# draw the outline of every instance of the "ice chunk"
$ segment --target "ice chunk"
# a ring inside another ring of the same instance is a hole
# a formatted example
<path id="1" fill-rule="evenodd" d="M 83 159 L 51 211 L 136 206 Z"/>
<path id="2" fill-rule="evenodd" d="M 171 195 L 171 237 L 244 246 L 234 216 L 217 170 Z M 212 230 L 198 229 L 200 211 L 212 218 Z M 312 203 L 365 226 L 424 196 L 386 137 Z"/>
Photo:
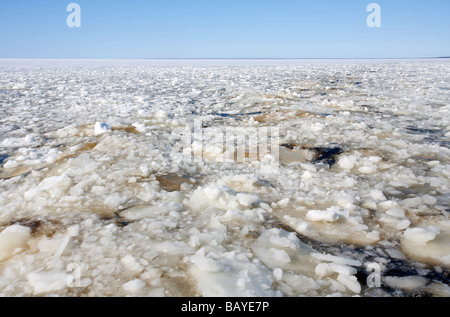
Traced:
<path id="1" fill-rule="evenodd" d="M 393 289 L 401 289 L 409 291 L 417 290 L 418 289 L 425 286 L 428 282 L 427 279 L 421 276 L 413 276 L 399 277 L 387 276 L 383 276 L 382 278 L 382 282 L 389 287 Z"/>
<path id="2" fill-rule="evenodd" d="M 61 240 L 61 242 L 59 246 L 54 255 L 54 257 L 58 258 L 63 254 L 66 249 L 68 244 L 69 244 L 70 240 L 70 236 L 66 235 Z"/>
<path id="3" fill-rule="evenodd" d="M 58 176 L 49 177 L 43 180 L 38 186 L 40 190 L 47 191 L 49 194 L 51 198 L 61 198 L 69 189 L 72 185 L 72 178 L 66 174 L 62 174 L 64 175 Z"/>
<path id="4" fill-rule="evenodd" d="M 239 204 L 236 197 L 237 193 L 233 191 L 228 187 L 225 186 L 209 185 L 210 186 L 200 187 L 194 191 L 189 200 L 188 204 L 192 209 L 198 210 L 207 209 L 211 207 L 223 210 L 228 210 L 239 209 Z"/>
<path id="5" fill-rule="evenodd" d="M 220 264 L 219 262 L 211 258 L 206 256 L 203 249 L 200 249 L 196 254 L 191 257 L 191 259 L 192 263 L 196 265 L 199 270 L 206 272 L 219 272 L 224 269 Z"/>
<path id="6" fill-rule="evenodd" d="M 157 252 L 160 253 L 164 252 L 173 255 L 184 255 L 191 254 L 195 253 L 195 249 L 192 248 L 184 242 L 182 241 L 166 241 L 162 242 L 154 243 L 149 244 L 149 246 L 152 250 Z"/>
<path id="7" fill-rule="evenodd" d="M 338 162 L 338 166 L 343 169 L 350 170 L 354 168 L 357 160 L 357 157 L 352 155 L 348 156 L 341 156 Z"/>
<path id="8" fill-rule="evenodd" d="M 16 160 L 11 159 L 9 160 L 2 166 L 6 169 L 13 169 L 18 167 L 19 165 Z"/>
<path id="9" fill-rule="evenodd" d="M 324 210 L 326 211 L 320 210 L 311 210 L 306 214 L 306 218 L 311 221 L 318 222 L 322 221 L 325 222 L 336 222 L 340 219 L 340 215 L 336 212 L 332 210 Z"/>
<path id="10" fill-rule="evenodd" d="M 367 238 L 374 242 L 378 241 L 380 239 L 380 235 L 379 231 L 375 230 L 372 231 L 366 234 L 366 238 Z"/>
<path id="11" fill-rule="evenodd" d="M 190 273 L 197 283 L 198 291 L 205 297 L 266 297 L 281 296 L 280 292 L 272 290 L 273 276 L 273 272 L 257 261 L 250 261 L 247 257 L 242 254 L 235 252 L 229 255 L 224 254 L 213 257 L 205 254 L 202 249 L 192 257 L 193 264 L 190 269 Z"/>
<path id="12" fill-rule="evenodd" d="M 434 224 L 427 227 L 418 227 L 407 229 L 404 233 L 402 241 L 401 239 L 402 251 L 409 257 L 431 265 L 439 265 L 447 268 L 450 267 L 450 233 L 448 225 L 444 220 L 440 222 L 429 222 L 429 224 Z"/>
<path id="13" fill-rule="evenodd" d="M 368 160 L 374 163 L 379 163 L 382 159 L 381 157 L 377 156 L 372 156 L 368 157 Z"/>
<path id="14" fill-rule="evenodd" d="M 429 205 L 433 205 L 436 204 L 437 200 L 438 199 L 434 197 L 429 195 L 425 195 L 421 197 L 421 198 L 423 202 L 424 203 Z"/>
<path id="15" fill-rule="evenodd" d="M 94 128 L 94 133 L 96 136 L 101 135 L 112 130 L 111 125 L 110 127 L 107 123 L 101 122 L 96 122 Z"/>
<path id="16" fill-rule="evenodd" d="M 31 236 L 31 229 L 20 225 L 13 225 L 8 227 L 0 233 L 0 261 L 3 261 L 13 255 L 16 249 L 24 248 L 28 241 Z"/>
<path id="17" fill-rule="evenodd" d="M 425 245 L 430 241 L 431 241 L 435 239 L 437 234 L 439 234 L 439 229 L 435 227 L 431 227 L 425 228 L 416 227 L 414 228 L 410 228 L 405 230 L 404 234 L 404 238 L 408 240 L 416 243 L 421 245 Z"/>
<path id="18" fill-rule="evenodd" d="M 166 120 L 171 118 L 172 116 L 171 114 L 163 110 L 157 110 L 156 112 L 155 110 L 154 116 L 155 120 L 157 120 L 159 122 L 165 122 Z"/>
<path id="19" fill-rule="evenodd" d="M 392 216 L 392 217 L 403 218 L 405 217 L 405 213 L 404 210 L 398 207 L 394 207 L 386 211 L 386 214 Z"/>
<path id="20" fill-rule="evenodd" d="M 334 256 L 327 254 L 317 253 L 313 253 L 312 256 L 317 259 L 324 261 L 327 261 L 339 264 L 358 267 L 362 265 L 360 261 L 344 257 Z"/>
<path id="21" fill-rule="evenodd" d="M 321 263 L 316 266 L 315 272 L 319 277 L 323 277 L 331 275 L 335 273 L 346 275 L 353 275 L 357 273 L 356 269 L 347 265 L 334 263 Z"/>
<path id="22" fill-rule="evenodd" d="M 375 201 L 385 201 L 386 199 L 386 198 L 381 190 L 377 189 L 371 189 L 369 193 L 370 198 L 371 198 Z"/>
<path id="23" fill-rule="evenodd" d="M 131 255 L 124 255 L 126 256 L 122 257 L 120 261 L 122 264 L 126 269 L 134 274 L 138 274 L 142 272 L 144 268 L 138 261 L 136 258 Z"/>
<path id="24" fill-rule="evenodd" d="M 274 261 L 279 263 L 282 264 L 286 264 L 291 262 L 291 259 L 289 255 L 286 251 L 273 248 L 269 248 L 267 252 L 272 257 Z"/>
<path id="25" fill-rule="evenodd" d="M 285 270 L 290 270 L 296 273 L 303 274 L 307 272 L 312 272 L 317 263 L 311 256 L 313 250 L 308 246 L 299 240 L 295 233 L 290 233 L 281 229 L 271 229 L 263 231 L 253 245 L 253 250 L 255 254 L 264 264 L 273 269 L 278 268 Z"/>
<path id="26" fill-rule="evenodd" d="M 294 218 L 288 215 L 285 215 L 283 218 L 289 226 L 293 228 L 298 232 L 304 234 L 306 234 L 310 229 L 311 228 L 309 223 L 306 222 L 299 218 Z"/>
<path id="27" fill-rule="evenodd" d="M 357 279 L 357 277 L 352 275 L 351 276 L 343 274 L 339 274 L 337 280 L 351 291 L 357 294 L 359 294 L 361 291 L 361 286 Z"/>
<path id="28" fill-rule="evenodd" d="M 396 207 L 398 206 L 396 202 L 390 200 L 386 200 L 388 201 L 385 201 L 378 203 L 378 207 L 384 210 L 387 210 L 391 208 Z"/>
<path id="29" fill-rule="evenodd" d="M 313 178 L 313 174 L 310 171 L 306 170 L 302 175 L 302 180 L 308 180 Z"/>
<path id="30" fill-rule="evenodd" d="M 130 294 L 134 295 L 137 294 L 145 287 L 146 283 L 143 281 L 139 279 L 134 279 L 122 285 L 123 290 L 127 293 Z"/>
<path id="31" fill-rule="evenodd" d="M 45 157 L 45 162 L 48 164 L 53 164 L 57 161 L 61 154 L 61 152 L 59 150 L 55 149 L 51 149 L 47 154 L 46 159 Z"/>
<path id="32" fill-rule="evenodd" d="M 405 206 L 413 208 L 417 207 L 422 204 L 422 199 L 419 197 L 413 197 L 415 198 L 410 198 L 402 200 L 400 203 Z"/>
<path id="33" fill-rule="evenodd" d="M 292 290 L 301 294 L 302 295 L 307 295 L 308 292 L 313 291 L 320 290 L 321 286 L 318 281 L 314 279 L 301 274 L 294 274 L 289 271 L 284 274 L 283 278 L 283 282 L 285 282 Z M 289 293 L 286 295 L 290 295 Z"/>
<path id="34" fill-rule="evenodd" d="M 273 275 L 276 281 L 278 281 L 282 280 L 283 276 L 283 270 L 280 268 L 275 268 L 273 271 Z"/>
<path id="35" fill-rule="evenodd" d="M 47 293 L 56 292 L 60 291 L 64 289 L 68 286 L 68 281 L 70 276 L 67 272 L 53 271 L 46 272 L 32 272 L 27 275 L 29 284 L 33 289 L 35 295 L 42 295 Z"/>
<path id="36" fill-rule="evenodd" d="M 256 207 L 261 203 L 261 199 L 256 195 L 239 193 L 239 194 L 236 195 L 237 200 L 239 204 L 245 207 Z"/>
<path id="37" fill-rule="evenodd" d="M 285 198 L 277 202 L 278 207 L 279 207 L 283 208 L 288 206 L 290 202 L 290 199 L 289 198 Z"/>
<path id="38" fill-rule="evenodd" d="M 367 174 L 372 174 L 376 172 L 377 171 L 377 167 L 374 165 L 366 165 L 359 167 L 358 170 L 360 173 Z"/>
<path id="39" fill-rule="evenodd" d="M 386 252 L 391 258 L 396 259 L 405 260 L 406 258 L 406 257 L 400 250 L 392 248 L 389 248 L 385 250 Z"/>

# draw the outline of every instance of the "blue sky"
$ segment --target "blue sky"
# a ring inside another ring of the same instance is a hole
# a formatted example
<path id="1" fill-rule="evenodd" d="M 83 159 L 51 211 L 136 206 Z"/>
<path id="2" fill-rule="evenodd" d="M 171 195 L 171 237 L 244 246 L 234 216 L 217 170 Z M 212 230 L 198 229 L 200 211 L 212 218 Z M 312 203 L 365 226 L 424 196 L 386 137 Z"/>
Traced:
<path id="1" fill-rule="evenodd" d="M 143 0 L 0 0 L 0 58 L 406 58 L 444 56 L 450 56 L 450 0 L 445 0 L 271 0 L 165 0 L 159 1 Z M 381 6 L 381 28 L 369 28 L 365 22 L 369 14 L 365 9 L 374 1 Z M 70 13 L 65 10 L 70 2 L 78 3 L 81 8 L 81 28 L 69 28 L 65 22 Z"/>

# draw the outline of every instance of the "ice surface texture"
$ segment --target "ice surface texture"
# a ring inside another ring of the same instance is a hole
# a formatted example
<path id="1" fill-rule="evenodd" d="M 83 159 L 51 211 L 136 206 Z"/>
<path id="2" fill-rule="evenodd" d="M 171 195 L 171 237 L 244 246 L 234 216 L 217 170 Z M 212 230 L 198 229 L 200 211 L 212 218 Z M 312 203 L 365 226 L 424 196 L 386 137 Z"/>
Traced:
<path id="1" fill-rule="evenodd" d="M 56 62 L 0 60 L 0 295 L 117 296 L 374 296 L 449 296 L 450 240 L 450 138 L 450 62 L 444 60 L 394 61 L 187 61 L 60 61 Z M 244 137 L 246 132 L 253 136 L 264 129 L 278 128 L 280 142 L 265 148 Z M 227 128 L 242 129 L 235 142 L 243 141 L 245 163 L 234 160 L 237 154 L 225 148 Z M 380 285 L 373 287 L 366 280 L 379 273 Z M 279 149 L 279 160 L 263 151 Z M 186 149 L 186 138 L 192 147 Z M 219 163 L 218 157 L 229 159 Z"/>

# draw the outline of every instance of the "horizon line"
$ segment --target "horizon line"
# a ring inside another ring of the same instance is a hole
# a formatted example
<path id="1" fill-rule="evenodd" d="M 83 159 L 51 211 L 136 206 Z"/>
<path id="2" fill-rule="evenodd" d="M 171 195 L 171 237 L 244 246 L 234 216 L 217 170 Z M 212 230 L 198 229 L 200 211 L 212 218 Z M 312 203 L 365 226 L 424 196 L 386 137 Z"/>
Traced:
<path id="1" fill-rule="evenodd" d="M 441 59 L 450 58 L 450 56 L 436 56 L 434 57 L 295 57 L 291 58 L 287 57 L 168 57 L 148 58 L 146 57 L 140 58 L 75 58 L 53 57 L 55 58 L 39 57 L 0 57 L 0 59 L 39 60 L 352 60 L 356 59 L 363 60 L 370 60 L 377 59 L 381 60 L 394 59 Z"/>

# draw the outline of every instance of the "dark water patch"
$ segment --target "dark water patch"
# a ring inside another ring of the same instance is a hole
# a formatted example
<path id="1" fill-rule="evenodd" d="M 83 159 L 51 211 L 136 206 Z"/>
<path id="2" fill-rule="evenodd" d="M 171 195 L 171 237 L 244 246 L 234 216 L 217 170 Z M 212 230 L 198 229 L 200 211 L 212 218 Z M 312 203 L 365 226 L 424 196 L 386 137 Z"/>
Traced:
<path id="1" fill-rule="evenodd" d="M 406 261 L 402 260 L 391 260 L 386 266 L 386 270 L 383 275 L 389 276 L 398 277 L 417 276 L 418 274 L 417 269 Z"/>
<path id="2" fill-rule="evenodd" d="M 420 128 L 413 126 L 407 126 L 406 128 L 407 132 L 411 133 L 412 134 L 431 134 L 431 135 L 435 134 L 442 133 L 443 130 L 441 129 L 430 129 Z"/>
<path id="3" fill-rule="evenodd" d="M 17 224 L 21 225 L 22 226 L 27 227 L 31 229 L 31 233 L 34 235 L 43 224 L 43 221 L 39 219 L 27 219 L 23 218 L 25 219 L 20 219 L 12 222 L 10 225 Z"/>
<path id="4" fill-rule="evenodd" d="M 234 115 L 223 113 L 213 113 L 213 115 L 219 116 L 223 118 L 228 118 L 233 116 Z"/>
<path id="5" fill-rule="evenodd" d="M 293 150 L 298 146 L 297 144 L 285 143 L 286 144 L 281 144 L 281 146 L 287 148 L 291 150 Z"/>
<path id="6" fill-rule="evenodd" d="M 446 147 L 446 148 L 450 149 L 450 141 L 441 141 L 440 144 L 442 147 Z"/>
<path id="7" fill-rule="evenodd" d="M 260 115 L 263 113 L 260 111 L 257 112 L 241 113 L 235 114 L 221 113 L 215 112 L 211 113 L 216 116 L 218 116 L 222 118 L 238 118 L 243 116 Z"/>
<path id="8" fill-rule="evenodd" d="M 101 220 L 106 221 L 106 222 L 115 224 L 117 227 L 122 228 L 126 227 L 127 226 L 133 222 L 127 221 L 120 216 L 120 212 L 114 212 L 114 216 L 105 216 L 101 217 Z"/>
<path id="9" fill-rule="evenodd" d="M 446 104 L 438 103 L 430 103 L 426 105 L 429 106 L 434 109 L 438 109 L 446 106 Z"/>
<path id="10" fill-rule="evenodd" d="M 317 153 L 318 156 L 317 159 L 312 163 L 317 164 L 322 164 L 329 165 L 331 168 L 336 162 L 336 156 L 341 155 L 339 154 L 345 153 L 343 149 L 339 147 L 316 147 L 311 149 Z"/>
<path id="11" fill-rule="evenodd" d="M 53 236 L 54 234 L 62 229 L 62 223 L 58 220 L 42 218 L 20 218 L 22 219 L 17 219 L 3 225 L 8 226 L 15 225 L 19 225 L 30 228 L 32 236 L 40 236 L 45 235 L 49 237 Z"/>
<path id="12" fill-rule="evenodd" d="M 5 154 L 0 154 L 0 166 L 2 166 L 4 162 L 9 156 Z"/>
<path id="13" fill-rule="evenodd" d="M 446 129 L 438 128 L 420 128 L 413 126 L 407 126 L 405 129 L 407 133 L 415 135 L 422 135 L 424 136 L 423 141 L 424 142 L 428 144 L 433 144 L 448 148 L 450 148 L 450 142 L 446 136 L 444 135 L 448 132 L 447 131 Z"/>
<path id="14" fill-rule="evenodd" d="M 272 226 L 275 228 L 282 229 L 289 232 L 295 233 L 299 240 L 320 253 L 359 261 L 362 265 L 358 267 L 353 267 L 358 271 L 355 275 L 358 281 L 363 288 L 362 293 L 369 295 L 372 293 L 377 293 L 394 297 L 434 297 L 435 295 L 421 289 L 409 291 L 400 289 L 395 289 L 391 288 L 383 282 L 382 278 L 387 276 L 401 278 L 406 277 L 419 276 L 425 278 L 429 283 L 434 282 L 438 282 L 446 285 L 450 285 L 450 270 L 441 270 L 437 271 L 435 268 L 417 262 L 409 261 L 408 259 L 402 260 L 389 257 L 383 247 L 379 245 L 375 246 L 356 246 L 351 244 L 339 243 L 324 243 L 307 237 L 297 232 L 289 226 L 276 219 Z M 368 284 L 373 276 L 374 271 L 368 270 L 365 264 L 382 262 L 383 271 L 380 272 L 381 276 L 381 286 L 376 288 L 371 288 Z"/>

